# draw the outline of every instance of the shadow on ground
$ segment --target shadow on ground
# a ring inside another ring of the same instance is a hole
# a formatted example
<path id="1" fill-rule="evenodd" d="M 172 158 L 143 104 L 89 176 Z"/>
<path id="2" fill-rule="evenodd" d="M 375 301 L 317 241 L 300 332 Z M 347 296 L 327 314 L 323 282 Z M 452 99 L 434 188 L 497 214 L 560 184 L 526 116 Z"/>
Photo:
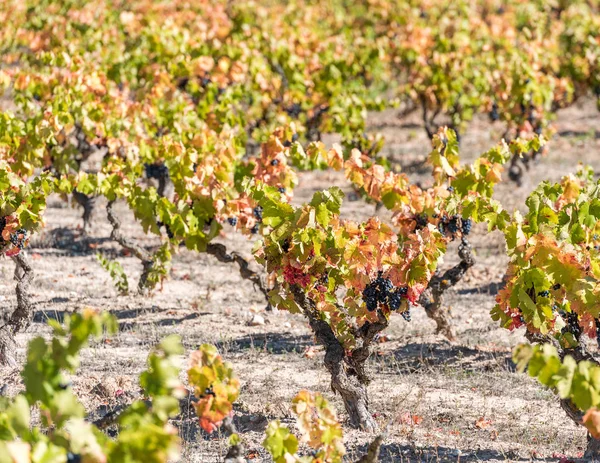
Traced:
<path id="1" fill-rule="evenodd" d="M 308 347 L 314 345 L 312 336 L 308 335 L 294 335 L 288 332 L 268 332 L 266 333 L 249 335 L 226 341 L 216 343 L 217 349 L 225 349 L 229 352 L 237 353 L 248 350 L 262 350 L 273 354 L 296 353 L 302 353 Z"/>
<path id="2" fill-rule="evenodd" d="M 437 369 L 449 367 L 457 367 L 467 372 L 498 371 L 515 371 L 510 352 L 491 352 L 465 346 L 455 345 L 445 342 L 432 344 L 424 343 L 409 343 L 390 352 L 375 353 L 374 358 L 380 360 L 385 364 L 393 364 L 394 370 L 409 373 L 430 369 Z"/>
<path id="3" fill-rule="evenodd" d="M 521 457 L 515 452 L 510 451 L 505 453 L 489 449 L 481 449 L 474 451 L 470 451 L 460 452 L 455 449 L 441 446 L 437 447 L 428 446 L 416 449 L 413 445 L 392 444 L 382 445 L 379 461 L 383 463 L 435 462 L 453 462 L 498 461 L 525 462 L 531 461 L 531 459 Z M 351 453 L 358 457 L 367 453 L 367 445 L 362 445 L 351 450 Z"/>

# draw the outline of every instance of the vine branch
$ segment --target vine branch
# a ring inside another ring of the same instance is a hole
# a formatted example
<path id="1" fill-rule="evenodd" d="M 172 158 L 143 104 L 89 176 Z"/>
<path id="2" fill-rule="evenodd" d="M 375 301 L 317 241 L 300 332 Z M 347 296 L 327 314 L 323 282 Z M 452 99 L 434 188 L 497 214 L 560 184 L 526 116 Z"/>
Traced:
<path id="1" fill-rule="evenodd" d="M 268 294 L 268 290 L 265 286 L 260 276 L 249 268 L 250 265 L 248 261 L 242 257 L 239 253 L 235 252 L 228 253 L 225 245 L 218 243 L 208 243 L 206 251 L 207 253 L 217 258 L 221 263 L 230 263 L 235 262 L 238 266 L 242 278 L 251 281 L 262 292 L 268 303 L 269 299 Z"/>
<path id="2" fill-rule="evenodd" d="M 115 199 L 108 202 L 106 209 L 107 213 L 107 218 L 112 227 L 111 238 L 138 258 L 142 263 L 142 272 L 138 284 L 138 291 L 143 292 L 150 272 L 154 264 L 151 253 L 133 241 L 124 236 L 121 231 L 121 225 L 120 221 L 116 216 L 113 209 Z"/>
<path id="3" fill-rule="evenodd" d="M 318 343 L 325 348 L 325 366 L 331 376 L 331 387 L 333 391 L 339 393 L 342 398 L 349 417 L 351 426 L 368 431 L 373 431 L 377 430 L 377 425 L 368 409 L 369 403 L 365 381 L 364 364 L 368 356 L 364 354 L 368 352 L 371 339 L 367 338 L 366 346 L 363 338 L 363 347 L 367 350 L 358 352 L 356 359 L 352 359 L 353 355 L 348 357 L 344 348 L 337 338 L 331 326 L 317 315 L 315 303 L 311 299 L 307 298 L 302 288 L 292 284 L 290 288 L 296 302 L 301 308 L 307 318 Z M 365 330 L 367 335 L 374 337 L 379 327 L 377 323 L 370 327 Z"/>
<path id="4" fill-rule="evenodd" d="M 0 327 L 0 364 L 13 367 L 17 365 L 15 356 L 16 346 L 15 335 L 28 327 L 31 320 L 34 306 L 31 300 L 29 289 L 31 283 L 34 277 L 34 271 L 23 251 L 18 254 L 10 258 L 16 263 L 14 277 L 17 282 L 16 288 L 17 306 L 3 326 Z"/>
<path id="5" fill-rule="evenodd" d="M 466 238 L 462 238 L 461 244 L 459 245 L 458 254 L 461 259 L 459 263 L 442 274 L 437 274 L 431 279 L 427 288 L 421 295 L 418 302 L 424 307 L 428 316 L 436 322 L 437 328 L 437 333 L 441 333 L 451 341 L 455 340 L 456 336 L 450 320 L 450 316 L 448 310 L 443 307 L 444 297 L 444 293 L 450 288 L 456 285 L 464 276 L 469 268 L 475 264 L 475 260 L 472 254 L 472 248 Z"/>

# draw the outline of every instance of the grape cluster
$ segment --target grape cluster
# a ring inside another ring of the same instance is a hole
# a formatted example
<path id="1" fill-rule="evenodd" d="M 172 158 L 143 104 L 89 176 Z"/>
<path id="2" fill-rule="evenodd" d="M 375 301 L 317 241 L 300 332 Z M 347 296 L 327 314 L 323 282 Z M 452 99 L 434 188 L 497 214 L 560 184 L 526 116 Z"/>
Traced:
<path id="1" fill-rule="evenodd" d="M 158 164 L 144 164 L 145 172 L 147 178 L 159 179 L 163 178 L 168 177 L 169 171 L 167 167 L 162 163 Z"/>
<path id="2" fill-rule="evenodd" d="M 68 452 L 67 455 L 67 463 L 79 463 L 82 461 L 81 456 L 80 454 L 75 454 L 71 452 Z"/>
<path id="3" fill-rule="evenodd" d="M 228 224 L 234 227 L 237 225 L 237 217 L 229 217 L 227 220 Z"/>
<path id="4" fill-rule="evenodd" d="M 189 82 L 189 77 L 184 77 L 180 79 L 177 84 L 177 88 L 181 91 L 185 91 L 186 88 Z"/>
<path id="5" fill-rule="evenodd" d="M 461 229 L 462 233 L 464 236 L 468 236 L 471 230 L 472 226 L 472 220 L 470 219 L 463 219 L 462 221 L 462 225 Z"/>
<path id="6" fill-rule="evenodd" d="M 277 166 L 279 163 L 280 162 L 276 159 L 272 159 L 274 160 L 271 160 L 270 165 L 273 166 Z"/>
<path id="7" fill-rule="evenodd" d="M 456 220 L 456 216 L 449 217 L 445 215 L 440 221 L 438 225 L 438 229 L 443 236 L 447 236 L 446 235 L 448 231 L 453 236 L 458 230 L 458 225 Z M 452 230 L 450 225 L 452 222 Z"/>
<path id="8" fill-rule="evenodd" d="M 425 228 L 428 224 L 428 218 L 427 214 L 423 213 L 416 215 L 414 219 L 416 222 L 416 230 L 420 230 Z"/>
<path id="9" fill-rule="evenodd" d="M 582 330 L 579 324 L 578 319 L 578 315 L 574 312 L 565 313 L 567 325 L 562 330 L 562 334 L 571 333 L 577 340 L 581 336 Z"/>
<path id="10" fill-rule="evenodd" d="M 286 188 L 284 187 L 279 187 L 278 190 L 281 194 L 285 194 L 286 192 Z"/>
<path id="11" fill-rule="evenodd" d="M 404 321 L 410 322 L 411 320 L 411 315 L 410 306 L 407 310 L 401 313 L 402 317 L 406 320 Z"/>
<path id="12" fill-rule="evenodd" d="M 285 109 L 288 115 L 289 115 L 294 118 L 298 118 L 302 110 L 301 104 L 295 103 Z"/>
<path id="13" fill-rule="evenodd" d="M 252 234 L 256 234 L 258 233 L 260 228 L 258 223 L 254 225 L 250 231 Z"/>
<path id="14" fill-rule="evenodd" d="M 285 253 L 288 253 L 290 248 L 290 243 L 289 239 L 285 239 L 281 245 L 282 249 Z"/>
<path id="15" fill-rule="evenodd" d="M 211 385 L 205 389 L 203 396 L 213 395 L 211 396 L 215 397 L 217 395 L 214 393 L 213 386 Z"/>
<path id="16" fill-rule="evenodd" d="M 400 307 L 402 302 L 402 298 L 406 296 L 408 291 L 408 287 L 401 287 L 393 291 L 388 294 L 388 304 L 391 310 L 398 310 Z"/>
<path id="17" fill-rule="evenodd" d="M 455 235 L 458 231 L 459 230 L 458 221 L 459 220 L 457 216 L 452 216 L 447 223 L 447 228 L 449 232 L 453 235 Z"/>
<path id="18" fill-rule="evenodd" d="M 549 290 L 546 290 L 538 292 L 538 296 L 543 297 L 548 297 L 550 296 L 550 292 Z"/>
<path id="19" fill-rule="evenodd" d="M 262 222 L 263 216 L 263 210 L 262 206 L 258 205 L 253 210 L 253 214 L 259 223 Z"/>
<path id="20" fill-rule="evenodd" d="M 10 240 L 11 244 L 19 249 L 23 249 L 28 233 L 26 229 L 21 228 L 15 232 L 10 235 Z"/>
<path id="21" fill-rule="evenodd" d="M 493 122 L 498 121 L 500 118 L 498 111 L 497 105 L 495 104 L 494 104 L 489 114 L 490 120 Z"/>
<path id="22" fill-rule="evenodd" d="M 496 122 L 494 121 L 498 121 L 500 118 L 497 104 L 494 102 L 492 106 L 492 108 L 489 114 L 490 120 Z"/>
<path id="23" fill-rule="evenodd" d="M 0 217 L 0 241 L 2 241 L 1 235 L 6 225 L 6 217 Z"/>
<path id="24" fill-rule="evenodd" d="M 551 288 L 554 290 L 559 290 L 561 286 L 559 283 L 557 283 Z"/>
<path id="25" fill-rule="evenodd" d="M 600 319 L 597 319 L 595 320 L 596 324 L 596 339 L 599 347 L 600 349 Z"/>
<path id="26" fill-rule="evenodd" d="M 466 236 L 470 233 L 472 226 L 472 219 L 463 219 L 458 215 L 454 215 L 452 216 L 446 216 L 441 219 L 438 224 L 438 229 L 440 233 L 444 236 L 449 235 L 452 240 L 454 240 L 459 232 L 464 236 Z"/>
<path id="27" fill-rule="evenodd" d="M 406 287 L 402 287 L 394 289 L 394 286 L 388 278 L 383 278 L 382 272 L 379 272 L 377 278 L 367 285 L 363 291 L 362 296 L 368 311 L 375 311 L 380 304 L 389 306 L 390 310 L 398 310 L 401 304 L 402 298 L 406 296 L 408 290 Z"/>

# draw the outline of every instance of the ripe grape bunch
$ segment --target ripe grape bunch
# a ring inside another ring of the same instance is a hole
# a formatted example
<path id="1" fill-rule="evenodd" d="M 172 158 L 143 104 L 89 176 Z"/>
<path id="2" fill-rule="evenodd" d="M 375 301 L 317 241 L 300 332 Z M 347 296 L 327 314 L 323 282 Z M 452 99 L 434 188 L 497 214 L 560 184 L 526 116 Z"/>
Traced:
<path id="1" fill-rule="evenodd" d="M 162 163 L 158 164 L 144 164 L 145 171 L 147 178 L 151 178 L 159 180 L 160 179 L 165 178 L 169 176 L 169 171 L 167 167 Z"/>
<path id="2" fill-rule="evenodd" d="M 423 214 L 416 215 L 415 218 L 416 226 L 416 230 L 420 230 L 425 228 L 428 224 L 428 218 L 427 214 L 421 213 Z"/>
<path id="3" fill-rule="evenodd" d="M 211 384 L 210 386 L 205 389 L 204 394 L 200 397 L 205 397 L 209 395 L 216 397 L 216 395 L 213 389 L 213 385 Z"/>
<path id="4" fill-rule="evenodd" d="M 569 312 L 565 314 L 566 318 L 567 325 L 562 330 L 562 334 L 570 333 L 578 340 L 582 334 L 582 330 L 580 325 L 579 325 L 577 313 L 573 312 Z"/>
<path id="5" fill-rule="evenodd" d="M 500 116 L 498 110 L 498 106 L 495 102 L 492 104 L 492 108 L 489 114 L 490 120 L 494 122 L 499 120 L 500 118 Z"/>
<path id="6" fill-rule="evenodd" d="M 461 235 L 465 237 L 469 235 L 472 227 L 472 219 L 464 219 L 457 215 L 452 216 L 446 216 L 441 219 L 438 225 L 438 229 L 440 233 L 444 236 L 448 234 L 453 241 L 460 230 Z"/>
<path id="7" fill-rule="evenodd" d="M 262 222 L 263 214 L 263 210 L 262 206 L 258 205 L 253 210 L 253 214 L 257 221 L 260 223 Z"/>
<path id="8" fill-rule="evenodd" d="M 376 311 L 380 304 L 388 306 L 390 310 L 397 310 L 401 307 L 402 298 L 407 296 L 408 287 L 401 287 L 395 288 L 391 281 L 387 278 L 383 278 L 382 273 L 384 273 L 380 271 L 377 278 L 367 285 L 363 291 L 362 295 L 368 311 Z M 411 318 L 409 314 L 407 321 Z"/>
<path id="9" fill-rule="evenodd" d="M 472 220 L 470 219 L 462 219 L 462 223 L 461 230 L 463 236 L 468 236 L 471 230 L 472 226 Z"/>
<path id="10" fill-rule="evenodd" d="M 24 246 L 28 236 L 28 233 L 26 229 L 20 229 L 10 235 L 10 238 L 11 244 L 19 249 L 23 249 Z"/>
<path id="11" fill-rule="evenodd" d="M 253 214 L 256 219 L 257 223 L 252 227 L 251 232 L 252 234 L 256 234 L 258 233 L 260 229 L 259 224 L 262 223 L 263 217 L 263 210 L 262 206 L 258 205 L 253 210 Z"/>

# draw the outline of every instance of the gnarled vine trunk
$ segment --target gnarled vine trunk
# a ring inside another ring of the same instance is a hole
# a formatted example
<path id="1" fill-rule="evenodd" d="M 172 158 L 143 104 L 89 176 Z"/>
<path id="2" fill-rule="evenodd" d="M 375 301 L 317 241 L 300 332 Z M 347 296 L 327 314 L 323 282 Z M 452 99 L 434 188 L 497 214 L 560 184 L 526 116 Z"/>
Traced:
<path id="1" fill-rule="evenodd" d="M 534 150 L 534 151 L 520 155 L 522 156 L 516 154 L 512 157 L 509 168 L 509 179 L 514 182 L 520 187 L 523 185 L 523 178 L 526 172 L 528 172 L 531 168 L 531 164 L 541 155 L 541 150 Z"/>
<path id="2" fill-rule="evenodd" d="M 236 444 L 230 446 L 224 459 L 224 463 L 246 463 L 247 461 L 245 458 L 245 448 L 241 440 Z M 223 421 L 222 428 L 229 436 L 237 434 L 237 431 L 234 424 L 231 416 L 227 416 Z"/>
<path id="3" fill-rule="evenodd" d="M 27 327 L 31 321 L 33 309 L 33 304 L 29 292 L 29 288 L 34 276 L 33 270 L 23 251 L 12 258 L 16 265 L 14 277 L 17 282 L 16 289 L 17 303 L 17 307 L 0 328 L 0 364 L 13 367 L 17 366 L 16 357 L 16 346 L 15 335 Z"/>
<path id="4" fill-rule="evenodd" d="M 232 252 L 228 253 L 225 245 L 218 243 L 208 243 L 206 251 L 207 253 L 217 258 L 221 263 L 235 263 L 238 265 L 240 274 L 243 278 L 250 281 L 262 292 L 268 304 L 267 309 L 268 310 L 272 309 L 269 302 L 268 290 L 267 288 L 258 274 L 250 269 L 249 262 L 236 252 Z"/>
<path id="5" fill-rule="evenodd" d="M 121 225 L 113 210 L 115 200 L 113 200 L 108 202 L 106 209 L 107 213 L 107 218 L 112 227 L 111 238 L 138 258 L 142 264 L 142 272 L 138 284 L 138 290 L 143 293 L 146 289 L 146 283 L 154 264 L 152 258 L 152 254 L 141 246 L 125 237 L 121 232 Z"/>
<path id="6" fill-rule="evenodd" d="M 437 274 L 431 279 L 427 288 L 421 295 L 418 302 L 424 307 L 428 316 L 436 322 L 437 328 L 436 332 L 442 334 L 452 342 L 456 339 L 455 331 L 452 325 L 449 311 L 444 305 L 444 294 L 446 290 L 455 285 L 463 278 L 469 268 L 475 264 L 471 246 L 465 238 L 463 238 L 458 250 L 458 254 L 461 260 L 457 265 L 442 274 Z"/>
<path id="7" fill-rule="evenodd" d="M 95 207 L 97 201 L 96 197 L 86 195 L 77 191 L 73 191 L 73 199 L 82 207 L 84 211 L 82 215 L 83 223 L 83 228 L 84 232 L 88 230 L 91 224 L 91 220 Z"/>
<path id="8" fill-rule="evenodd" d="M 371 432 L 377 430 L 377 424 L 370 413 L 367 387 L 369 380 L 365 371 L 366 363 L 372 351 L 372 344 L 377 334 L 387 327 L 388 321 L 384 315 L 379 312 L 379 319 L 373 323 L 368 322 L 359 329 L 355 328 L 355 335 L 360 345 L 348 353 L 336 336 L 330 325 L 319 317 L 313 301 L 307 298 L 303 290 L 297 285 L 292 285 L 291 289 L 296 303 L 301 307 L 319 344 L 325 348 L 325 356 L 324 363 L 331 377 L 331 387 L 333 391 L 341 396 L 352 427 Z"/>
<path id="9" fill-rule="evenodd" d="M 600 462 L 600 440 L 595 438 L 588 434 L 588 438 L 586 450 L 584 453 L 584 458 L 588 459 L 593 462 Z"/>

